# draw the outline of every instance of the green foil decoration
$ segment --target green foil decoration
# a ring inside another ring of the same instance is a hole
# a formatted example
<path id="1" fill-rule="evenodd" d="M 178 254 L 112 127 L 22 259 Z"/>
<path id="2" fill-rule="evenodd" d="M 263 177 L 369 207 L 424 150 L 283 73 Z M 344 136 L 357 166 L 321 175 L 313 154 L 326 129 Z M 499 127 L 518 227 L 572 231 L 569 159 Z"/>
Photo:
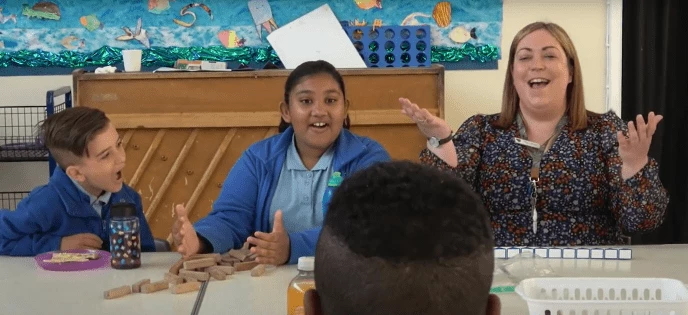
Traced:
<path id="1" fill-rule="evenodd" d="M 482 62 L 489 62 L 499 60 L 499 47 L 488 45 L 475 46 L 471 44 L 467 43 L 460 48 L 432 46 L 431 63 L 437 63 L 442 62 L 449 63 L 460 62 L 466 60 Z"/>
<path id="2" fill-rule="evenodd" d="M 220 61 L 236 62 L 247 65 L 251 63 L 279 62 L 279 58 L 271 47 L 245 47 L 228 49 L 221 46 L 211 46 L 209 47 L 155 47 L 143 50 L 142 61 L 143 66 L 152 66 L 169 67 L 173 65 L 177 59 Z M 105 66 L 117 64 L 122 62 L 121 49 L 105 46 L 95 51 L 89 52 L 65 51 L 58 53 L 47 52 L 39 50 L 33 51 L 26 50 L 14 51 L 0 51 L 0 67 L 4 68 L 12 66 L 19 67 L 54 67 L 77 68 L 92 66 Z M 452 63 L 466 61 L 491 62 L 499 59 L 499 47 L 488 45 L 475 46 L 470 44 L 464 44 L 461 48 L 432 46 L 431 63 Z"/>

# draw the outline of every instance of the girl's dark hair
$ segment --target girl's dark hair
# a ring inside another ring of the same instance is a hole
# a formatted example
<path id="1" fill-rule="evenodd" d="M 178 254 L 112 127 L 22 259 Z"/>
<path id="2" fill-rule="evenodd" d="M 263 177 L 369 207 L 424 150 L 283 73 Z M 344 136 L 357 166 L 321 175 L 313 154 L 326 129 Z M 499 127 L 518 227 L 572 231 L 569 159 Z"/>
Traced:
<path id="1" fill-rule="evenodd" d="M 345 85 L 341 75 L 332 64 L 323 60 L 316 61 L 308 61 L 301 64 L 292 71 L 286 80 L 284 92 L 284 101 L 289 107 L 289 97 L 294 87 L 304 78 L 308 76 L 324 73 L 331 75 L 337 82 L 342 92 L 344 98 L 346 99 Z M 278 129 L 280 133 L 286 130 L 291 124 L 281 119 Z M 350 119 L 347 113 L 347 116 L 344 121 L 343 127 L 346 129 L 350 129 Z"/>

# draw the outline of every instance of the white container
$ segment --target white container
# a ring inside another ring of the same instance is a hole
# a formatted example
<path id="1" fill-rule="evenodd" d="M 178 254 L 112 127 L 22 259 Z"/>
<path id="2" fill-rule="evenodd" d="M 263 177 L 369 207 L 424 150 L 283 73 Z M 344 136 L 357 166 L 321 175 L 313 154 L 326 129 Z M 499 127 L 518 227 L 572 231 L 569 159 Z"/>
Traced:
<path id="1" fill-rule="evenodd" d="M 124 65 L 124 70 L 127 72 L 137 72 L 141 70 L 142 52 L 141 50 L 122 50 L 123 61 Z"/>
<path id="2" fill-rule="evenodd" d="M 681 281 L 672 279 L 646 278 L 560 278 L 533 278 L 522 280 L 514 290 L 527 302 L 530 315 L 656 315 L 688 315 L 688 290 Z"/>

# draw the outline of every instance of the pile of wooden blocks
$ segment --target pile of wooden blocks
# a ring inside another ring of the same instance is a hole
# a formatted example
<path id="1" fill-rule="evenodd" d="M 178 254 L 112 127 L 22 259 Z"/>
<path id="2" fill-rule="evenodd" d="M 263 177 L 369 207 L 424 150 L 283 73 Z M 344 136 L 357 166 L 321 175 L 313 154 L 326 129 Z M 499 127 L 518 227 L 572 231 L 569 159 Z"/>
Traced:
<path id="1" fill-rule="evenodd" d="M 105 299 L 112 299 L 122 297 L 134 293 L 142 293 L 146 294 L 169 289 L 172 294 L 179 294 L 197 291 L 200 289 L 201 282 L 216 280 L 226 280 L 228 276 L 234 274 L 234 272 L 250 271 L 252 277 L 258 277 L 264 275 L 266 266 L 255 262 L 255 255 L 248 250 L 247 243 L 242 249 L 232 250 L 224 254 L 200 254 L 194 255 L 186 259 L 182 258 L 170 268 L 168 272 L 164 274 L 163 280 L 152 282 L 148 279 L 141 280 L 131 285 L 127 285 L 109 290 L 104 293 Z"/>

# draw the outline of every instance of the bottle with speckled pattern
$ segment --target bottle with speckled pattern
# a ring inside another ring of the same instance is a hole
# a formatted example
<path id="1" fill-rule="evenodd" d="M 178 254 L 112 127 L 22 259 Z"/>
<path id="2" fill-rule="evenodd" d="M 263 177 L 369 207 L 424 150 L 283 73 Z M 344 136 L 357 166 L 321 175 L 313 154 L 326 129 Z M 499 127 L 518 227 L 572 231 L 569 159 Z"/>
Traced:
<path id="1" fill-rule="evenodd" d="M 136 215 L 136 206 L 131 203 L 117 203 L 112 205 L 110 212 L 109 237 L 111 258 L 111 266 L 116 269 L 134 269 L 140 267 L 141 263 L 140 226 L 139 218 Z"/>

